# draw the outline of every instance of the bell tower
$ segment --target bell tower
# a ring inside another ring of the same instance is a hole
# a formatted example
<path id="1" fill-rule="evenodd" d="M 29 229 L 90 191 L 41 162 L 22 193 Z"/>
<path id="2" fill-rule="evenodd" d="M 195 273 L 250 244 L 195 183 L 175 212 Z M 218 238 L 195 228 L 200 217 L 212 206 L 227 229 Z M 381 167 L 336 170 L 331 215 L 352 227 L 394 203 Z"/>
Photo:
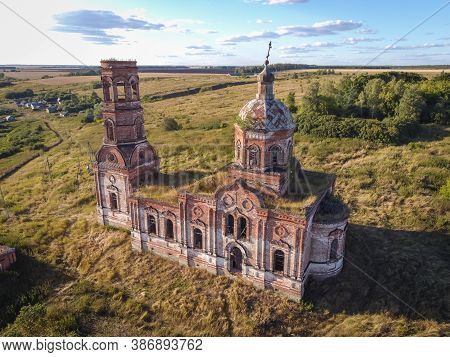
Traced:
<path id="1" fill-rule="evenodd" d="M 139 78 L 135 61 L 101 60 L 101 79 L 103 91 L 103 110 L 104 128 L 103 145 L 97 153 L 94 167 L 96 186 L 98 219 L 100 223 L 129 228 L 130 222 L 128 207 L 128 199 L 133 190 L 143 183 L 147 182 L 152 175 L 159 172 L 159 158 L 153 148 L 148 142 L 145 134 L 144 125 L 143 110 L 140 103 Z"/>

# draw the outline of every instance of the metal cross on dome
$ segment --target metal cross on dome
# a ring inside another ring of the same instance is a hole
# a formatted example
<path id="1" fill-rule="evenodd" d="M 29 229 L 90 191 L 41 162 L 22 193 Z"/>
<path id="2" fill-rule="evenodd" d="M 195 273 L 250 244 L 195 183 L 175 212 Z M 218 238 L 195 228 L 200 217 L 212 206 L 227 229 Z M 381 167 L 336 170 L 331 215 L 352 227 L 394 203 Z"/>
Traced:
<path id="1" fill-rule="evenodd" d="M 267 65 L 269 62 L 269 60 L 268 60 L 270 53 L 270 49 L 272 48 L 271 41 L 269 43 L 268 50 L 266 58 L 266 61 L 265 61 Z"/>

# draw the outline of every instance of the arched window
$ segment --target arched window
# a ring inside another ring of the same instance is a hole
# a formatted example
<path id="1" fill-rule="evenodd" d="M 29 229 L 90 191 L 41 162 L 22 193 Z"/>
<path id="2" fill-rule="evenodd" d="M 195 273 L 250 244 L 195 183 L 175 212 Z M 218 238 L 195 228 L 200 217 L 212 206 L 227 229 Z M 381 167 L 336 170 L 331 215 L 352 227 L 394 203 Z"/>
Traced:
<path id="1" fill-rule="evenodd" d="M 137 80 L 135 78 L 131 78 L 130 80 L 131 92 L 131 98 L 134 102 L 135 101 L 139 100 L 139 92 Z"/>
<path id="2" fill-rule="evenodd" d="M 238 237 L 238 239 L 246 239 L 247 237 L 247 219 L 244 217 L 240 217 L 239 220 Z"/>
<path id="3" fill-rule="evenodd" d="M 145 163 L 145 152 L 143 151 L 139 151 L 139 156 L 138 154 L 139 161 L 138 159 L 139 165 L 141 165 Z"/>
<path id="4" fill-rule="evenodd" d="M 248 164 L 250 168 L 256 168 L 259 166 L 260 156 L 260 152 L 258 147 L 256 146 L 251 146 L 248 151 L 249 153 L 248 160 Z"/>
<path id="5" fill-rule="evenodd" d="M 280 147 L 276 146 L 272 146 L 270 149 L 270 161 L 273 166 L 275 166 L 281 164 L 282 158 L 282 153 Z"/>
<path id="6" fill-rule="evenodd" d="M 152 215 L 148 215 L 147 221 L 148 223 L 148 233 L 151 234 L 156 234 L 156 220 L 154 216 Z"/>
<path id="7" fill-rule="evenodd" d="M 280 250 L 276 250 L 274 253 L 273 267 L 273 271 L 276 272 L 284 272 L 284 252 Z"/>
<path id="8" fill-rule="evenodd" d="M 114 129 L 113 124 L 112 122 L 108 120 L 106 123 L 107 140 L 114 141 Z"/>
<path id="9" fill-rule="evenodd" d="M 338 240 L 334 238 L 330 246 L 330 260 L 337 260 L 338 256 Z"/>
<path id="10" fill-rule="evenodd" d="M 166 239 L 173 240 L 174 238 L 174 228 L 173 221 L 169 219 L 167 219 L 166 222 Z"/>
<path id="11" fill-rule="evenodd" d="M 117 98 L 118 101 L 125 101 L 126 99 L 126 92 L 125 83 L 122 81 L 118 82 L 116 82 Z"/>
<path id="12" fill-rule="evenodd" d="M 110 195 L 110 206 L 112 210 L 118 210 L 118 198 L 116 193 L 111 192 Z"/>
<path id="13" fill-rule="evenodd" d="M 200 229 L 196 228 L 195 228 L 193 232 L 194 244 L 194 248 L 197 249 L 202 249 L 203 244 L 202 239 L 202 233 Z"/>
<path id="14" fill-rule="evenodd" d="M 228 214 L 226 218 L 226 235 L 234 235 L 234 216 L 230 214 Z"/>

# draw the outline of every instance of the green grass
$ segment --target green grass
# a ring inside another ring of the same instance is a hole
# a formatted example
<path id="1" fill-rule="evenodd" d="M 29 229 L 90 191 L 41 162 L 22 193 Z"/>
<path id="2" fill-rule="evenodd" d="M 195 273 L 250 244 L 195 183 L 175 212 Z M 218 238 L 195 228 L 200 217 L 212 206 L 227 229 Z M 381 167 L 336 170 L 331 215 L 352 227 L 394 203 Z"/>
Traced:
<path id="1" fill-rule="evenodd" d="M 258 290 L 241 281 L 214 276 L 200 270 L 183 267 L 150 254 L 131 252 L 129 233 L 97 225 L 95 214 L 95 195 L 93 179 L 84 169 L 77 183 L 77 164 L 84 168 L 88 161 L 88 141 L 95 149 L 100 146 L 103 133 L 101 123 L 88 124 L 79 129 L 79 118 L 61 119 L 52 116 L 44 118 L 63 136 L 64 142 L 33 161 L 0 183 L 4 198 L 0 198 L 0 243 L 18 247 L 18 262 L 10 272 L 0 274 L 0 284 L 9 288 L 0 290 L 0 335 L 168 335 L 235 336 L 276 335 L 315 336 L 328 335 L 363 336 L 448 335 L 449 308 L 448 297 L 450 245 L 448 237 L 448 174 L 449 140 L 447 127 L 424 127 L 421 139 L 408 145 L 386 146 L 355 139 L 318 139 L 296 134 L 294 151 L 303 168 L 334 173 L 337 177 L 336 193 L 352 208 L 346 250 L 348 259 L 340 276 L 321 282 L 310 282 L 303 303 L 294 303 L 272 291 Z M 161 157 L 163 172 L 181 172 L 191 175 L 207 176 L 231 161 L 233 154 L 233 120 L 241 106 L 254 95 L 257 86 L 253 84 L 200 93 L 192 96 L 144 104 L 147 135 Z M 161 125 L 164 116 L 176 118 L 184 128 L 174 132 L 165 132 Z M 300 79 L 275 82 L 278 93 L 307 84 Z M 356 266 L 361 268 L 407 304 L 400 301 L 362 273 Z M 209 122 L 226 122 L 228 127 L 209 130 L 204 129 Z M 91 92 L 84 83 L 60 88 Z M 27 120 L 43 120 L 43 113 L 28 113 Z M 205 184 L 199 191 L 208 191 L 212 185 Z M 27 88 L 31 84 L 21 82 L 15 86 Z M 44 168 L 48 157 L 50 172 Z M 153 93 L 149 86 L 142 94 Z M 149 81 L 156 89 L 159 83 Z"/>

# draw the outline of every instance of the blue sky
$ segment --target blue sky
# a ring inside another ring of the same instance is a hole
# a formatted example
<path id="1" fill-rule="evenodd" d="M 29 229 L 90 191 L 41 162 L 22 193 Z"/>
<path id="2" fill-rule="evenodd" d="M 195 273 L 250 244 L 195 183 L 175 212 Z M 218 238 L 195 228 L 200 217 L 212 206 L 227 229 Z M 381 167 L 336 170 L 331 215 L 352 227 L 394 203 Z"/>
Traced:
<path id="1" fill-rule="evenodd" d="M 341 65 L 364 65 L 446 3 L 442 0 L 413 1 L 357 0 L 185 0 L 145 1 L 140 0 L 114 1 L 91 0 L 71 1 L 42 0 L 34 2 L 19 0 L 1 0 L 7 5 L 85 64 L 97 64 L 101 58 L 136 59 L 140 64 L 235 65 L 262 64 L 269 40 L 273 43 L 271 62 Z M 450 64 L 450 4 L 434 16 L 376 59 L 372 64 L 389 65 Z M 37 31 L 0 3 L 0 32 L 11 36 L 2 36 L 3 50 L 0 54 L 0 64 L 79 64 L 76 60 Z"/>

